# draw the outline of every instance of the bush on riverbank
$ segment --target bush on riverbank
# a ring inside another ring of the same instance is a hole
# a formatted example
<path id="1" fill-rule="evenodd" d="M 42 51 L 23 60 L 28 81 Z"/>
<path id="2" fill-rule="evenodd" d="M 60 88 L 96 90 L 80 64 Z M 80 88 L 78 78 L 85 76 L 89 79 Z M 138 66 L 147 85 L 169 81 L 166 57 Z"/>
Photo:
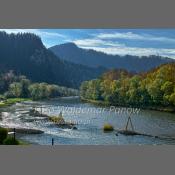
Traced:
<path id="1" fill-rule="evenodd" d="M 20 143 L 20 142 L 12 137 L 8 137 L 3 141 L 3 145 L 19 145 Z"/>
<path id="2" fill-rule="evenodd" d="M 8 130 L 4 128 L 0 128 L 0 144 L 3 144 L 3 141 L 7 138 L 8 134 Z"/>
<path id="3" fill-rule="evenodd" d="M 13 104 L 22 102 L 26 101 L 30 101 L 32 99 L 28 98 L 7 98 L 9 99 L 5 99 L 1 102 L 0 103 L 0 107 L 4 107 L 9 106 Z"/>
<path id="4" fill-rule="evenodd" d="M 76 130 L 77 128 L 75 125 L 75 123 L 65 121 L 63 117 L 61 116 L 63 115 L 58 115 L 60 116 L 51 116 L 50 115 L 49 120 L 55 124 L 57 124 L 55 125 L 61 128 L 68 129 L 72 129 Z"/>
<path id="5" fill-rule="evenodd" d="M 27 145 L 27 143 L 20 141 L 16 139 L 14 141 L 14 137 L 10 136 L 8 136 L 8 132 L 9 130 L 5 128 L 0 128 L 0 145 Z"/>
<path id="6" fill-rule="evenodd" d="M 114 130 L 114 127 L 113 126 L 109 124 L 105 124 L 103 127 L 103 131 L 105 132 L 109 132 Z"/>
<path id="7" fill-rule="evenodd" d="M 59 124 L 64 124 L 65 122 L 64 118 L 61 116 L 52 116 L 48 118 L 50 119 L 49 120 L 54 123 Z"/>

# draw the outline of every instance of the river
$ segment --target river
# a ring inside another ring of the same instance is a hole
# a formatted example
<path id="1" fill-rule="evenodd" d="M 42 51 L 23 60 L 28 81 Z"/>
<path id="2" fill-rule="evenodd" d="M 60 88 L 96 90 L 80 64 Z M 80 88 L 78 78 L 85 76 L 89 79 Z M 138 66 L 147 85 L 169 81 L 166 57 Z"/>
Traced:
<path id="1" fill-rule="evenodd" d="M 47 145 L 51 145 L 52 137 L 54 140 L 54 144 L 57 145 L 131 145 L 144 145 L 175 144 L 175 114 L 156 111 L 147 110 L 143 110 L 133 109 L 131 116 L 132 122 L 136 131 L 162 137 L 164 138 L 159 138 L 143 136 L 127 136 L 120 134 L 116 135 L 116 131 L 104 133 L 103 130 L 103 126 L 105 123 L 109 123 L 113 125 L 115 129 L 121 129 L 125 127 L 129 113 L 125 108 L 118 108 L 114 111 L 114 107 L 110 108 L 101 107 L 88 103 L 81 102 L 78 98 L 73 98 L 63 98 L 45 101 L 29 102 L 19 103 L 6 108 L 2 108 L 0 109 L 3 115 L 0 121 L 0 126 L 7 126 L 15 128 L 21 128 L 39 129 L 45 132 L 42 134 L 22 134 L 18 136 L 21 140 L 29 142 L 33 144 Z M 69 129 L 63 129 L 59 128 L 52 123 L 46 120 L 42 117 L 35 117 L 25 113 L 34 107 L 39 111 L 41 111 L 49 115 L 58 115 L 61 111 L 66 121 L 70 121 L 77 122 L 77 130 Z M 40 108 L 42 105 L 42 109 Z"/>

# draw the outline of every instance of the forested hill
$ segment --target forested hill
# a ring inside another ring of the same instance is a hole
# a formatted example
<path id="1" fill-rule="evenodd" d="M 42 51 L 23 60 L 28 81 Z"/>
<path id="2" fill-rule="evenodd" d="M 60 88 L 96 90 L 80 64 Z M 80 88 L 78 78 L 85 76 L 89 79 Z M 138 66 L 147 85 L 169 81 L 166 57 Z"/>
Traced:
<path id="1" fill-rule="evenodd" d="M 114 55 L 110 55 L 100 52 L 94 51 L 96 50 L 91 50 L 83 49 L 78 47 L 73 43 L 64 43 L 66 44 L 57 45 L 50 48 L 51 52 L 52 51 L 58 56 L 65 60 L 84 65 L 92 67 L 103 66 L 107 68 L 118 68 L 125 69 L 129 71 L 138 72 L 143 71 L 147 71 L 161 64 L 174 61 L 173 59 L 157 56 L 151 55 L 153 56 L 143 56 L 141 57 L 128 55 L 124 56 Z"/>
<path id="2" fill-rule="evenodd" d="M 82 81 L 88 80 L 93 78 L 97 78 L 103 71 L 104 73 L 104 68 L 90 68 L 86 66 L 79 65 L 62 60 L 49 50 L 45 48 L 40 38 L 33 34 L 29 33 L 21 34 L 22 33 L 16 34 L 8 34 L 4 32 L 0 32 L 0 73 L 6 72 L 9 70 L 14 70 L 18 74 L 24 75 L 31 80 L 35 82 L 44 82 L 58 84 L 64 86 L 78 88 Z"/>
<path id="3" fill-rule="evenodd" d="M 146 73 L 133 75 L 126 71 L 122 70 L 113 70 L 108 72 L 104 74 L 101 78 L 89 81 L 85 81 L 81 86 L 81 97 L 85 99 L 98 101 L 102 101 L 110 104 L 122 106 L 139 106 L 152 108 L 155 107 L 157 108 L 162 107 L 172 107 L 173 111 L 175 111 L 175 63 L 168 63 L 170 64 L 165 64 L 158 67 Z"/>

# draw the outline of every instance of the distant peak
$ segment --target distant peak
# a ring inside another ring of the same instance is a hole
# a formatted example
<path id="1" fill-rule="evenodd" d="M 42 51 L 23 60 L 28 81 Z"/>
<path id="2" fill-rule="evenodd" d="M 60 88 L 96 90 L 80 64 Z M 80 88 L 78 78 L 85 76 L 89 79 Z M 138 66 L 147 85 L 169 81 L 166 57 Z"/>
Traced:
<path id="1" fill-rule="evenodd" d="M 72 42 L 67 42 L 69 43 L 60 44 L 60 46 L 75 47 L 74 48 L 76 47 L 77 49 L 77 45 L 76 44 Z"/>

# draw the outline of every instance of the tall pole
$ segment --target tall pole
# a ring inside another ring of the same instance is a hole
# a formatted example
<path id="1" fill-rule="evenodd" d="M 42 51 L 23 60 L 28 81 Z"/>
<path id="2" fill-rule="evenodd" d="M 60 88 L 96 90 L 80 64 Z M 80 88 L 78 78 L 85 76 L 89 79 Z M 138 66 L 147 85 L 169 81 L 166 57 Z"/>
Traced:
<path id="1" fill-rule="evenodd" d="M 14 127 L 14 143 L 16 139 L 16 129 Z"/>
<path id="2" fill-rule="evenodd" d="M 52 138 L 52 147 L 54 144 L 54 138 Z"/>
<path id="3" fill-rule="evenodd" d="M 125 129 L 126 130 L 128 130 L 129 121 L 132 129 L 133 132 L 134 130 L 134 129 L 131 119 L 131 117 L 129 115 Z"/>

